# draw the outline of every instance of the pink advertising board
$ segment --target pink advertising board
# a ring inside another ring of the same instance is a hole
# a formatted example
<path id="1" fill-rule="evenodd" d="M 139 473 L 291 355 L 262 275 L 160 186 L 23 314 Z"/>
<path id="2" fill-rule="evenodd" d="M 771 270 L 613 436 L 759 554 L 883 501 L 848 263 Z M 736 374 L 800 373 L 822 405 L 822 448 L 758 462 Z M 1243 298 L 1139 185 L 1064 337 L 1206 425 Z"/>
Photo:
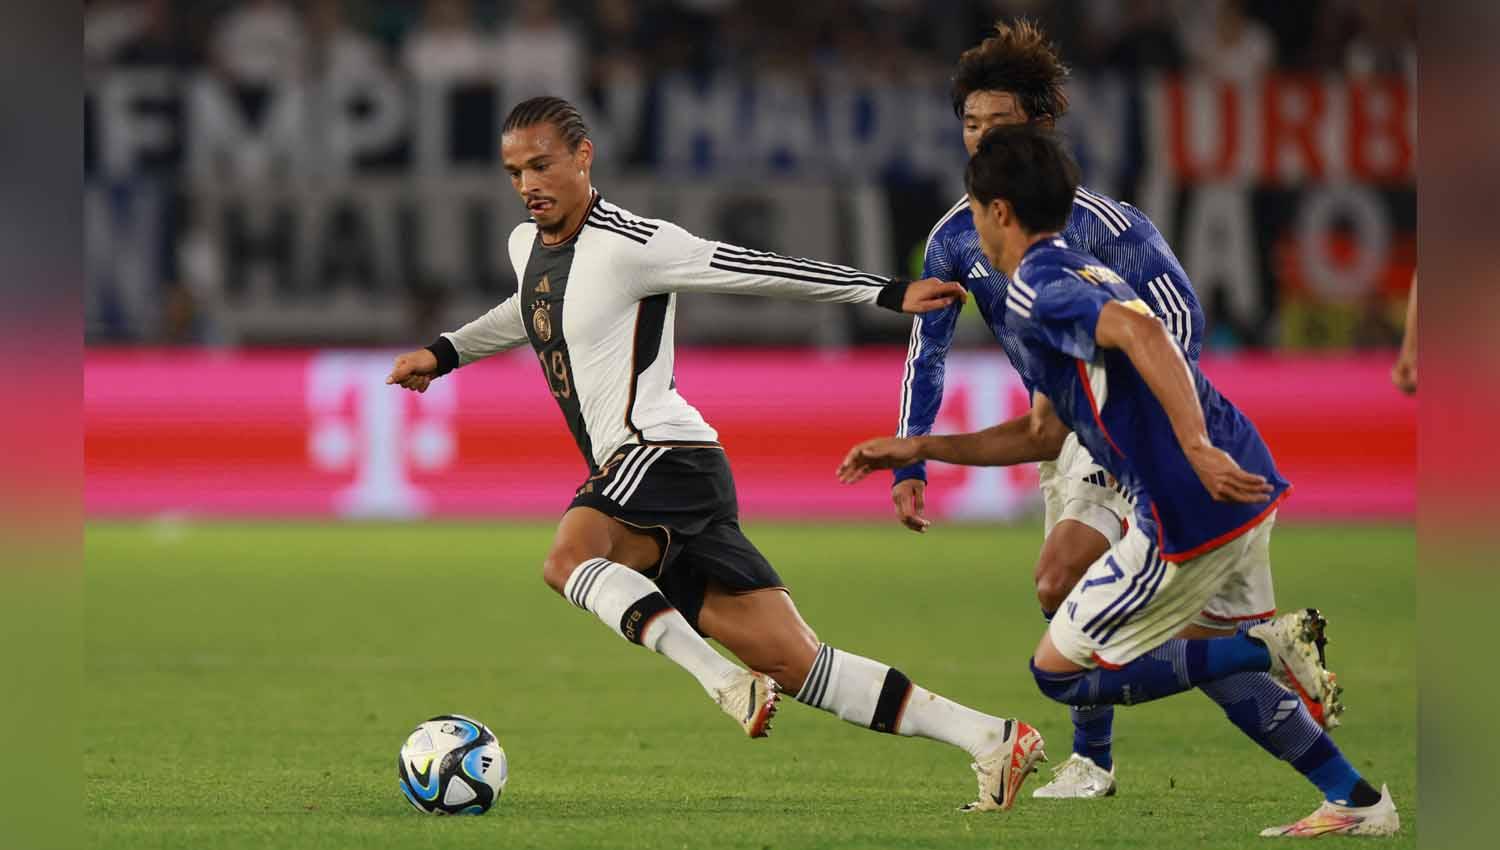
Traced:
<path id="1" fill-rule="evenodd" d="M 514 352 L 454 372 L 421 396 L 383 385 L 391 357 L 387 351 L 304 351 L 92 350 L 85 359 L 86 509 L 95 519 L 161 516 L 295 518 L 556 517 L 587 473 L 529 351 Z M 743 513 L 750 519 L 884 519 L 890 515 L 885 475 L 850 488 L 835 483 L 833 470 L 850 443 L 894 429 L 904 350 L 879 349 L 837 354 L 811 350 L 683 350 L 677 356 L 678 387 L 719 431 L 737 476 Z M 1297 490 L 1282 514 L 1289 518 L 1396 519 L 1415 515 L 1416 405 L 1390 388 L 1387 356 L 1256 356 L 1205 359 L 1205 370 L 1221 389 L 1254 418 Z M 938 518 L 988 520 L 1018 517 L 1039 507 L 1034 468 L 969 469 L 935 466 L 930 470 L 929 511 Z M 1001 354 L 976 350 L 951 358 L 940 430 L 974 429 L 1017 415 L 1027 407 L 1024 391 Z"/>

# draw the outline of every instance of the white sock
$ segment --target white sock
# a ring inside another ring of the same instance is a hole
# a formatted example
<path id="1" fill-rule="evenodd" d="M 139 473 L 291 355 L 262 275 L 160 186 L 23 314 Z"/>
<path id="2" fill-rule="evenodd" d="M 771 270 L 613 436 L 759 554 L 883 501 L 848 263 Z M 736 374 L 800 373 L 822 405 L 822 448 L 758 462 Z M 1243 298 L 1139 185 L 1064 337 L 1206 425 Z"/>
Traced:
<path id="1" fill-rule="evenodd" d="M 575 605 L 591 612 L 624 638 L 666 656 L 692 674 L 708 693 L 723 686 L 741 670 L 708 645 L 659 591 L 655 584 L 627 566 L 600 557 L 579 564 L 565 584 L 564 596 Z"/>
<path id="2" fill-rule="evenodd" d="M 924 737 L 945 742 L 965 750 L 974 758 L 993 749 L 1003 741 L 1011 725 L 1009 721 L 982 713 L 913 684 L 904 712 L 900 715 L 899 735 Z"/>
<path id="3" fill-rule="evenodd" d="M 991 749 L 1004 738 L 1008 721 L 975 711 L 915 685 L 900 671 L 876 661 L 839 650 L 824 643 L 820 649 L 809 674 L 795 699 L 834 714 L 845 721 L 881 732 L 929 738 L 955 746 L 975 757 Z"/>

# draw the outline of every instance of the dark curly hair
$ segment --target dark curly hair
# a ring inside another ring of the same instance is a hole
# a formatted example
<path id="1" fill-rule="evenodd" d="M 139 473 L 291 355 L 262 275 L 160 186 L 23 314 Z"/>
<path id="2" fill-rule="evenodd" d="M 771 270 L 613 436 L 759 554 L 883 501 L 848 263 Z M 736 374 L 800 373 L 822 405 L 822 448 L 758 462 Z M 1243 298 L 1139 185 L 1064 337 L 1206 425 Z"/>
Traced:
<path id="1" fill-rule="evenodd" d="M 1069 76 L 1069 70 L 1061 61 L 1056 47 L 1032 21 L 1021 19 L 1011 24 L 997 22 L 993 35 L 961 54 L 952 83 L 951 94 L 955 115 L 962 118 L 966 99 L 975 91 L 1002 91 L 1012 93 L 1026 113 L 1028 120 L 1057 119 L 1067 112 L 1069 102 L 1063 86 Z"/>

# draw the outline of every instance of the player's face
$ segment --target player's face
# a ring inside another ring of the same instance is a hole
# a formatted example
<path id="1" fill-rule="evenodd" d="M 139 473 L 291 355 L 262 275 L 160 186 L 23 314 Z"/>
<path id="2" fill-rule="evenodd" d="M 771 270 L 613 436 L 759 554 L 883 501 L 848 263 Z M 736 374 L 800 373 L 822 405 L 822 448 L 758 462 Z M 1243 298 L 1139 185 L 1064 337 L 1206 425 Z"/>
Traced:
<path id="1" fill-rule="evenodd" d="M 590 140 L 583 139 L 575 150 L 570 150 L 553 123 L 543 123 L 512 130 L 502 135 L 501 144 L 503 165 L 529 213 L 543 232 L 559 230 L 581 206 L 589 201 L 590 191 L 589 173 L 593 150 Z"/>
<path id="2" fill-rule="evenodd" d="M 980 242 L 982 252 L 993 267 L 1006 274 L 1012 274 L 1022 251 L 1013 251 L 1013 243 L 1020 234 L 1013 217 L 1009 213 L 1009 207 L 1004 201 L 994 201 L 984 206 L 971 196 L 968 200 L 974 223 Z M 1008 262 L 1014 253 L 1016 263 Z"/>
<path id="3" fill-rule="evenodd" d="M 1023 123 L 1029 118 L 1012 93 L 1000 91 L 986 90 L 971 93 L 965 100 L 963 119 L 963 138 L 965 146 L 970 156 L 974 155 L 985 132 L 997 126 Z"/>
<path id="4" fill-rule="evenodd" d="M 992 265 L 997 265 L 1001 236 L 994 220 L 991 210 L 977 201 L 973 196 L 968 196 L 968 202 L 982 251 Z"/>

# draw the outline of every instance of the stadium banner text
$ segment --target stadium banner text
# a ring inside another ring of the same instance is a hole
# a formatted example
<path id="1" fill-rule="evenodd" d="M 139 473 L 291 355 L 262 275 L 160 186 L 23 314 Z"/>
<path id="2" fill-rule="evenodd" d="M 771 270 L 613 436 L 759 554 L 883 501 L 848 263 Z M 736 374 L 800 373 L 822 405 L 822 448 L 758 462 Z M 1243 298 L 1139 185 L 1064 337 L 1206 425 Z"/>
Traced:
<path id="1" fill-rule="evenodd" d="M 510 99 L 500 84 L 421 85 L 384 70 L 270 91 L 259 108 L 217 76 L 119 69 L 90 80 L 85 99 L 86 326 L 89 341 L 300 344 L 396 342 L 409 334 L 402 320 L 414 300 L 455 323 L 487 308 L 515 288 L 502 245 L 511 228 L 526 217 L 497 163 L 496 132 Z M 1071 110 L 1063 122 L 1092 189 L 1133 202 L 1149 214 L 1177 252 L 1208 310 L 1216 347 L 1348 348 L 1395 344 L 1415 256 L 1416 88 L 1404 77 L 1346 79 L 1285 75 L 1242 81 L 1197 77 L 1093 75 L 1070 83 Z M 775 75 L 720 75 L 694 83 L 673 76 L 604 89 L 588 110 L 600 152 L 595 179 L 606 195 L 640 215 L 669 218 L 708 238 L 912 275 L 932 222 L 960 196 L 964 152 L 941 78 L 880 85 L 836 77 L 796 86 Z M 198 311 L 191 329 L 174 328 L 162 318 L 185 291 Z M 717 344 L 736 324 L 711 320 L 686 328 Z M 879 341 L 858 328 L 820 335 L 821 344 Z M 780 325 L 801 328 L 799 307 L 776 310 Z"/>

